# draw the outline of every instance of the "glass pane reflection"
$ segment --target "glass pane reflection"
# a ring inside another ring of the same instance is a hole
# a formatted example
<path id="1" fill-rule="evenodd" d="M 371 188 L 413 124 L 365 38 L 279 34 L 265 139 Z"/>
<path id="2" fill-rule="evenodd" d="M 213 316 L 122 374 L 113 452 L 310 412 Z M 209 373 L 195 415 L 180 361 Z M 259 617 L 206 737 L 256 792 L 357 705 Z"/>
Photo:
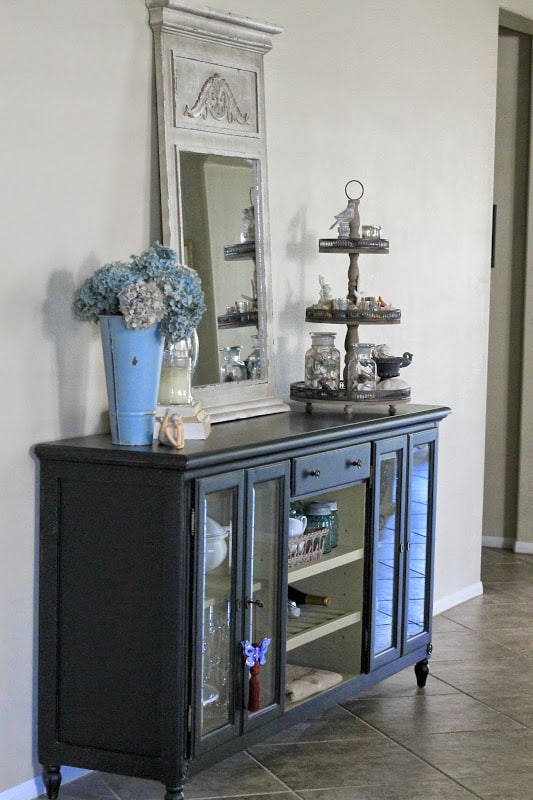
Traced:
<path id="1" fill-rule="evenodd" d="M 276 672 L 275 643 L 279 640 L 278 623 L 278 611 L 279 549 L 281 524 L 280 515 L 280 500 L 283 483 L 278 479 L 255 483 L 253 490 L 253 508 L 252 531 L 251 595 L 254 602 L 250 607 L 247 636 L 250 641 L 259 643 L 264 637 L 272 640 L 267 656 L 266 664 L 261 667 L 260 684 L 260 707 L 265 708 L 276 701 L 277 677 Z"/>
<path id="2" fill-rule="evenodd" d="M 429 525 L 428 523 L 430 492 L 430 443 L 425 443 L 413 447 L 410 501 L 410 538 L 407 613 L 407 637 L 410 638 L 426 630 L 425 607 Z"/>
<path id="3" fill-rule="evenodd" d="M 399 545 L 400 507 L 399 503 L 400 459 L 397 451 L 384 455 L 380 461 L 380 493 L 378 538 L 376 543 L 377 549 L 377 567 L 374 618 L 374 656 L 393 647 L 396 641 L 396 605 L 394 599 L 397 595 Z"/>
<path id="4" fill-rule="evenodd" d="M 231 630 L 232 606 L 231 590 L 233 584 L 231 570 L 232 536 L 235 525 L 235 489 L 228 489 L 206 495 L 206 511 L 202 533 L 204 541 L 203 600 L 203 614 L 201 635 L 202 647 L 201 659 L 202 695 L 201 734 L 206 734 L 226 724 L 230 719 L 231 686 L 229 678 L 232 673 L 231 643 L 233 639 Z"/>

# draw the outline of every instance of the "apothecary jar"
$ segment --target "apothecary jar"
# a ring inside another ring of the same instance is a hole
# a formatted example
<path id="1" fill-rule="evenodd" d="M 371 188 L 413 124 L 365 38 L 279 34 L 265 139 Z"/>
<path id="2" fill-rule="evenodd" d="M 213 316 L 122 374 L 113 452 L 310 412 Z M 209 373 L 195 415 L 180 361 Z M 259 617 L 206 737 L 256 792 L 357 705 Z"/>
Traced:
<path id="1" fill-rule="evenodd" d="M 220 369 L 220 378 L 221 382 L 229 382 L 245 380 L 249 377 L 246 366 L 244 362 L 241 358 L 241 351 L 242 347 L 240 345 L 224 347 L 220 349 L 222 356 L 222 361 Z"/>
<path id="2" fill-rule="evenodd" d="M 336 332 L 310 332 L 312 345 L 305 354 L 305 374 L 304 381 L 306 387 L 314 389 L 328 389 L 334 391 L 339 390 L 340 372 L 340 352 L 335 346 Z"/>
<path id="3" fill-rule="evenodd" d="M 349 395 L 353 397 L 354 393 L 375 391 L 377 384 L 377 377 L 376 364 L 373 358 L 373 354 L 374 344 L 364 343 L 357 343 L 352 345 L 353 351 L 353 355 L 348 364 L 347 373 L 347 387 Z"/>

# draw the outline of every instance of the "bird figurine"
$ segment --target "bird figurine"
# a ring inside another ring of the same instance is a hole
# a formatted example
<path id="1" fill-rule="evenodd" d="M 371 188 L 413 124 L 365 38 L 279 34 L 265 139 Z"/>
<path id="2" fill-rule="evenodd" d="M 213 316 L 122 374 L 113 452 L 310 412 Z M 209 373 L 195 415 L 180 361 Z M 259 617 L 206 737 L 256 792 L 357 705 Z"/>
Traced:
<path id="1" fill-rule="evenodd" d="M 349 238 L 350 234 L 350 224 L 353 220 L 355 216 L 357 201 L 350 199 L 345 209 L 335 216 L 335 222 L 330 226 L 330 230 L 337 225 L 339 226 L 339 237 L 345 238 Z"/>

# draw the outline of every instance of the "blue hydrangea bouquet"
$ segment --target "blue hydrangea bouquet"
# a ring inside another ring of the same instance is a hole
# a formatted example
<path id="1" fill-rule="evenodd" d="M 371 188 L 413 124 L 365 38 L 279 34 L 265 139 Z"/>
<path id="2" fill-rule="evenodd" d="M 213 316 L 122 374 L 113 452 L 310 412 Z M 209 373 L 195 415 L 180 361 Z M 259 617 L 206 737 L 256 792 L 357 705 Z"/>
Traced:
<path id="1" fill-rule="evenodd" d="M 175 343 L 192 335 L 199 323 L 205 310 L 205 303 L 200 279 L 196 271 L 178 263 L 176 251 L 155 242 L 139 256 L 132 255 L 130 262 L 111 262 L 97 269 L 93 275 L 85 280 L 74 296 L 73 311 L 78 319 L 97 322 L 101 315 L 123 315 L 125 327 L 132 329 L 144 329 L 160 321 L 160 333 L 168 343 Z"/>

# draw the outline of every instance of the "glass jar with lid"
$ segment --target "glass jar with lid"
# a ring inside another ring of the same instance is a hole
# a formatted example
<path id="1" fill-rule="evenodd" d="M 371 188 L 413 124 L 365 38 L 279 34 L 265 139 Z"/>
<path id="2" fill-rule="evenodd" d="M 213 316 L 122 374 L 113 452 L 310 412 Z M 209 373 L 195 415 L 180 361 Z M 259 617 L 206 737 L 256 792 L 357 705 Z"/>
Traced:
<path id="1" fill-rule="evenodd" d="M 315 530 L 326 529 L 327 533 L 325 540 L 323 553 L 326 554 L 330 552 L 332 546 L 331 539 L 332 517 L 329 505 L 324 502 L 317 501 L 310 503 L 307 507 L 307 531 Z"/>
<path id="2" fill-rule="evenodd" d="M 259 335 L 252 335 L 252 350 L 245 360 L 245 363 L 247 371 L 247 377 L 250 379 L 257 379 L 261 378 L 261 365 L 260 344 Z"/>
<path id="3" fill-rule="evenodd" d="M 373 358 L 373 353 L 374 345 L 367 343 L 358 343 L 352 345 L 353 351 L 353 356 L 348 363 L 347 374 L 347 387 L 348 394 L 351 398 L 362 392 L 372 392 L 376 390 L 377 382 L 377 377 L 376 364 Z"/>
<path id="4" fill-rule="evenodd" d="M 174 343 L 169 343 L 164 351 L 163 355 L 158 397 L 158 404 L 163 405 L 190 405 L 194 403 L 191 390 L 191 384 L 192 374 L 196 365 L 198 353 L 197 337 L 191 337 Z"/>
<path id="5" fill-rule="evenodd" d="M 335 346 L 336 332 L 311 332 L 311 346 L 305 354 L 305 373 L 304 382 L 306 387 L 317 390 L 324 389 L 335 391 L 339 390 L 340 372 L 340 352 Z"/>
<path id="6" fill-rule="evenodd" d="M 222 361 L 220 369 L 220 378 L 221 382 L 229 382 L 246 380 L 248 376 L 246 365 L 241 358 L 241 351 L 242 347 L 238 345 L 221 348 L 220 351 L 222 354 Z"/>
<path id="7" fill-rule="evenodd" d="M 330 531 L 331 549 L 332 549 L 338 546 L 338 505 L 336 501 L 330 500 L 324 500 L 322 504 L 328 507 L 330 515 Z"/>

